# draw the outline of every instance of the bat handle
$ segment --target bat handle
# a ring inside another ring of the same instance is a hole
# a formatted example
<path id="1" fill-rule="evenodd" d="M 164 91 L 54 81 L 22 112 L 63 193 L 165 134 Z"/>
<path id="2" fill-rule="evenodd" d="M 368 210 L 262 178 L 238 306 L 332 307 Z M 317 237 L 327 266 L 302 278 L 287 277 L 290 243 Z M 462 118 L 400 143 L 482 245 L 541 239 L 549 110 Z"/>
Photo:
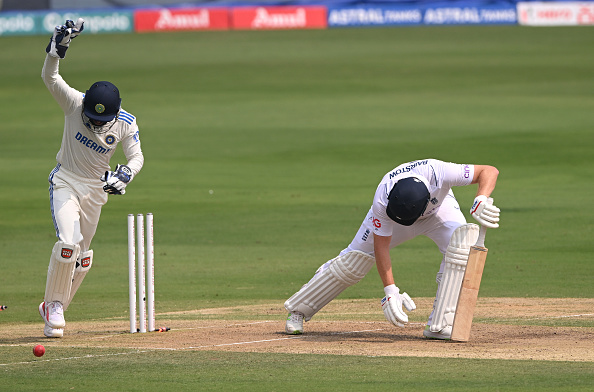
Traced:
<path id="1" fill-rule="evenodd" d="M 487 227 L 482 225 L 480 226 L 479 235 L 477 241 L 475 244 L 475 246 L 481 247 L 485 247 L 485 238 Z"/>
<path id="2" fill-rule="evenodd" d="M 487 227 L 483 225 L 482 224 L 479 231 L 479 235 L 476 243 L 475 246 L 484 247 L 485 247 L 485 238 Z M 488 198 L 486 203 L 492 205 L 493 203 L 493 198 Z"/>

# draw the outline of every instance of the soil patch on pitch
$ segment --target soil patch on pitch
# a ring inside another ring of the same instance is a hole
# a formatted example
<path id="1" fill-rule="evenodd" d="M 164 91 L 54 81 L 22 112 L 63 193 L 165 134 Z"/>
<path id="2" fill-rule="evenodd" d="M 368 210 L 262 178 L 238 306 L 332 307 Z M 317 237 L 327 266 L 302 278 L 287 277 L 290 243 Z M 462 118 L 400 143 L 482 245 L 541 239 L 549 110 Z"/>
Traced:
<path id="1" fill-rule="evenodd" d="M 293 336 L 284 334 L 284 320 L 286 312 L 280 303 L 157 314 L 157 327 L 170 327 L 171 331 L 142 334 L 129 334 L 127 320 L 114 320 L 89 323 L 69 323 L 62 339 L 41 339 L 39 325 L 19 326 L 20 335 L 0 339 L 0 344 L 29 344 L 40 340 L 44 345 L 165 350 L 194 350 L 381 356 L 397 356 L 567 361 L 594 361 L 594 299 L 557 299 L 479 298 L 470 341 L 466 343 L 430 340 L 423 338 L 424 323 L 431 309 L 433 298 L 417 298 L 417 311 L 410 313 L 410 323 L 403 328 L 393 327 L 384 320 L 377 301 L 363 300 L 335 300 L 305 324 L 305 335 Z"/>

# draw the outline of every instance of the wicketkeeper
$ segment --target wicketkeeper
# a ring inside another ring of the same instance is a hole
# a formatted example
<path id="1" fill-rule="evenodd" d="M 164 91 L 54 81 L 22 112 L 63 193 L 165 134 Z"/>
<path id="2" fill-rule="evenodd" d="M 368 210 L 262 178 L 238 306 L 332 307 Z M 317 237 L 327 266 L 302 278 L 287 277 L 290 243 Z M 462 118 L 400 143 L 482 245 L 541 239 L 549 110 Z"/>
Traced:
<path id="1" fill-rule="evenodd" d="M 92 266 L 93 254 L 90 245 L 99 221 L 101 209 L 108 199 L 108 194 L 123 195 L 126 187 L 142 168 L 144 160 L 140 145 L 139 132 L 135 117 L 122 109 L 119 91 L 115 85 L 106 81 L 96 82 L 84 93 L 69 86 L 59 74 L 59 61 L 64 58 L 72 40 L 84 30 L 84 20 L 80 18 L 75 22 L 68 20 L 64 25 L 56 27 L 46 49 L 47 53 L 42 71 L 42 78 L 48 89 L 63 111 L 65 120 L 61 147 L 56 157 L 57 165 L 49 174 L 49 192 L 51 213 L 57 238 L 52 250 L 48 269 L 44 300 L 39 306 L 39 312 L 45 323 L 44 336 L 57 338 L 62 337 L 65 324 L 63 312 L 67 309 L 84 278 Z M 126 165 L 118 165 L 113 172 L 108 163 L 120 142 L 127 160 Z"/>
<path id="2" fill-rule="evenodd" d="M 452 191 L 452 187 L 478 184 L 477 194 L 470 212 L 473 218 L 482 225 L 492 228 L 498 227 L 500 210 L 487 201 L 495 187 L 499 171 L 495 167 L 486 165 L 457 164 L 431 159 L 424 159 L 403 164 L 393 169 L 384 176 L 376 190 L 372 206 L 351 243 L 335 258 L 322 265 L 310 281 L 284 303 L 289 313 L 286 323 L 286 333 L 291 334 L 303 334 L 303 322 L 308 321 L 321 309 L 344 290 L 360 281 L 375 264 L 383 284 L 385 296 L 380 303 L 387 320 L 398 327 L 408 322 L 408 315 L 402 310 L 412 311 L 416 309 L 415 303 L 405 291 L 401 293 L 394 280 L 389 250 L 422 234 L 435 242 L 443 256 L 436 279 L 438 287 L 434 306 L 423 334 L 427 338 L 450 339 L 453 316 L 461 282 L 457 274 L 455 279 L 443 279 L 448 284 L 442 285 L 442 277 L 455 274 L 446 267 L 446 260 L 461 260 L 460 265 L 467 260 L 470 246 L 475 243 L 478 236 L 478 224 L 467 224 Z"/>

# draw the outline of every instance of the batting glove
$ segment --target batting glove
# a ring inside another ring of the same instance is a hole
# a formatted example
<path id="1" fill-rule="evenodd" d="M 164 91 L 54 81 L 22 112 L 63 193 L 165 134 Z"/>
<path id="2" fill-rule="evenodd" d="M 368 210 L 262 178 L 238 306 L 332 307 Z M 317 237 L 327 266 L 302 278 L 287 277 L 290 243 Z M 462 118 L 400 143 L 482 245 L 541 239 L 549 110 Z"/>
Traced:
<path id="1" fill-rule="evenodd" d="M 78 18 L 76 24 L 71 20 L 67 20 L 64 25 L 55 27 L 54 32 L 46 49 L 46 52 L 53 57 L 64 59 L 67 50 L 72 39 L 76 38 L 84 29 L 84 19 Z"/>
<path id="2" fill-rule="evenodd" d="M 409 295 L 405 292 L 401 294 L 399 292 L 399 288 L 394 285 L 385 287 L 386 295 L 381 302 L 382 309 L 387 320 L 395 326 L 402 327 L 408 322 L 408 316 L 402 309 L 403 305 L 408 311 L 413 311 L 416 309 L 416 305 Z"/>
<path id="3" fill-rule="evenodd" d="M 107 183 L 103 186 L 103 190 L 108 194 L 121 195 L 125 194 L 125 189 L 127 185 L 132 179 L 133 175 L 131 169 L 126 165 L 120 165 L 118 164 L 115 171 L 106 171 L 103 177 L 101 177 L 101 181 Z"/>
<path id="4" fill-rule="evenodd" d="M 488 228 L 498 228 L 499 224 L 498 223 L 500 219 L 500 209 L 493 205 L 493 199 L 483 195 L 475 197 L 473 205 L 470 211 L 472 217 L 476 220 L 482 225 Z"/>

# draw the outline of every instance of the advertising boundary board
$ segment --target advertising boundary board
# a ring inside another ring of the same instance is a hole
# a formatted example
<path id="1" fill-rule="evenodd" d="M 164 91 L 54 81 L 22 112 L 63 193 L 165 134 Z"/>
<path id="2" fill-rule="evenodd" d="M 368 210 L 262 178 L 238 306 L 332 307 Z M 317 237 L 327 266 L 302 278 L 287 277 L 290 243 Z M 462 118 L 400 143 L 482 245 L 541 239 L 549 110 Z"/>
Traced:
<path id="1" fill-rule="evenodd" d="M 375 26 L 425 25 L 478 24 L 517 24 L 516 5 L 502 4 L 497 4 L 481 6 L 476 6 L 469 2 L 456 5 L 446 5 L 400 6 L 388 5 L 345 7 L 329 7 L 328 16 L 328 27 Z"/>
<path id="2" fill-rule="evenodd" d="M 352 4 L 333 0 L 326 5 L 322 2 L 318 5 L 273 5 L 261 6 L 237 5 L 222 7 L 192 6 L 178 7 L 161 7 L 129 9 L 118 8 L 97 10 L 47 11 L 13 11 L 0 13 L 0 36 L 41 35 L 51 33 L 55 25 L 63 24 L 66 19 L 85 18 L 85 31 L 92 34 L 172 31 L 184 31 L 248 29 L 317 29 L 349 27 L 444 25 L 504 25 L 517 24 L 529 26 L 549 26 L 594 25 L 594 2 L 531 2 L 497 1 L 493 2 L 471 1 L 434 2 L 424 1 L 414 2 L 403 5 L 387 2 Z"/>
<path id="3" fill-rule="evenodd" d="M 9 35 L 40 35 L 51 34 L 55 26 L 63 24 L 68 19 L 75 20 L 81 17 L 85 19 L 85 32 L 93 34 L 100 33 L 126 33 L 133 32 L 133 22 L 134 16 L 132 10 L 112 9 L 107 10 L 95 11 L 82 10 L 78 11 L 24 12 L 12 12 L 0 14 L 0 36 Z"/>
<path id="4" fill-rule="evenodd" d="M 581 26 L 594 25 L 594 2 L 520 2 L 517 4 L 518 20 L 520 25 L 531 26 Z"/>
<path id="5" fill-rule="evenodd" d="M 143 9 L 134 11 L 134 24 L 136 32 L 182 31 L 197 30 L 230 30 L 229 12 L 227 8 L 160 8 L 158 9 Z"/>

